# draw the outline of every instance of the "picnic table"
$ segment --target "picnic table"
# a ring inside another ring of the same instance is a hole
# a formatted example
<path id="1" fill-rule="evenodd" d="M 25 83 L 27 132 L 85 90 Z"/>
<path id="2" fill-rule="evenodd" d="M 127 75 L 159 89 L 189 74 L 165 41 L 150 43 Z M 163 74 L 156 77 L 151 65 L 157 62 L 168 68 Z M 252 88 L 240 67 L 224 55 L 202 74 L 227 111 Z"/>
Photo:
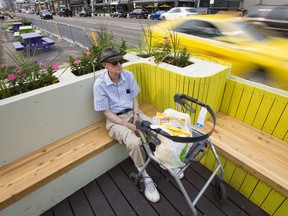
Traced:
<path id="1" fill-rule="evenodd" d="M 12 31 L 15 32 L 19 31 L 19 27 L 23 25 L 23 23 L 21 22 L 13 22 L 12 25 L 13 26 L 8 29 Z"/>
<path id="2" fill-rule="evenodd" d="M 40 34 L 42 32 L 39 30 L 35 30 L 31 27 L 33 26 L 21 26 L 20 25 L 19 30 L 20 31 L 14 32 L 14 37 L 20 37 L 20 34 L 23 34 L 32 32 L 36 32 Z"/>
<path id="3" fill-rule="evenodd" d="M 41 48 L 45 51 L 49 48 L 48 47 L 56 43 L 53 40 L 43 36 L 36 32 L 29 32 L 31 33 L 20 34 L 21 39 L 22 37 L 23 42 L 14 42 L 13 44 L 16 50 L 19 51 L 26 49 L 29 49 L 30 51 L 30 55 L 34 50 L 38 49 L 42 49 Z"/>

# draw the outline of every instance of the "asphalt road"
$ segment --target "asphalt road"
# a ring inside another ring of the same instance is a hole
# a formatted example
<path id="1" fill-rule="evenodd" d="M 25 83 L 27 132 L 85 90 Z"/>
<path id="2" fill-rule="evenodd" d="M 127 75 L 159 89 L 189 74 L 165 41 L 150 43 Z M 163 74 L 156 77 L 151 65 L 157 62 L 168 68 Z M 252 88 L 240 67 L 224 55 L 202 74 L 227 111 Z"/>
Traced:
<path id="1" fill-rule="evenodd" d="M 61 17 L 57 15 L 53 17 L 53 21 L 67 24 L 85 28 L 85 29 L 88 34 L 91 34 L 92 31 L 99 30 L 101 26 L 105 26 L 113 32 L 114 39 L 119 42 L 121 39 L 125 40 L 128 45 L 134 47 L 138 47 L 138 41 L 143 33 L 143 28 L 149 25 L 153 25 L 161 21 L 156 20 L 144 19 L 117 18 L 113 18 L 109 16 L 103 16 L 81 17 L 77 16 L 69 17 Z M 34 18 L 38 18 L 40 19 L 39 15 L 31 14 L 21 14 L 20 12 L 19 16 L 22 16 Z"/>

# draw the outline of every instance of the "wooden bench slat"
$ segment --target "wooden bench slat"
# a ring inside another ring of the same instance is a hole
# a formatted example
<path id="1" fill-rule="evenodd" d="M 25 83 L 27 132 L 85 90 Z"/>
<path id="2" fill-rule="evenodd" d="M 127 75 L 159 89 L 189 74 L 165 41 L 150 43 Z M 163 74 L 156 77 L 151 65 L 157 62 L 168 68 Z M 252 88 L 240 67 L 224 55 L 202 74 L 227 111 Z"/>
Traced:
<path id="1" fill-rule="evenodd" d="M 232 120 L 230 116 L 225 116 L 227 117 L 218 117 L 217 120 L 217 126 L 232 132 L 235 135 L 239 137 L 244 137 L 246 141 L 250 143 L 251 146 L 259 151 L 261 151 L 277 160 L 282 160 L 283 164 L 284 163 L 288 161 L 288 154 L 283 154 L 283 151 L 288 153 L 288 147 L 287 143 L 272 136 L 249 125 L 243 125 L 243 123 L 236 119 Z"/>
<path id="2" fill-rule="evenodd" d="M 251 126 L 224 113 L 219 112 L 216 114 L 217 118 L 217 124 L 213 134 L 211 136 L 211 140 L 215 146 L 218 152 L 236 164 L 242 167 L 247 171 L 253 174 L 261 180 L 286 196 L 288 196 L 288 180 L 287 178 L 288 174 L 287 143 Z M 203 131 L 207 132 L 212 125 L 211 121 L 207 121 Z"/>
<path id="3" fill-rule="evenodd" d="M 117 142 L 110 137 L 106 129 L 105 120 L 99 122 L 70 135 L 62 139 L 44 147 L 13 162 L 0 168 L 0 209 L 4 208 L 23 197 L 34 190 L 61 175 L 76 166 L 115 144 Z M 155 115 L 157 109 L 151 105 L 147 104 L 140 105 L 142 111 L 149 116 Z"/>

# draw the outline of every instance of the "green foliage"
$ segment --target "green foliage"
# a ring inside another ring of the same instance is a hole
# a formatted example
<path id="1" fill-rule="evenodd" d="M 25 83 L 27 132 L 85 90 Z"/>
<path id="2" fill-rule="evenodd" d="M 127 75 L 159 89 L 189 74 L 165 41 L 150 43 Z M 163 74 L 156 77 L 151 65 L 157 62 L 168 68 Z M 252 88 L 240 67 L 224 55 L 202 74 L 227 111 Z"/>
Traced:
<path id="1" fill-rule="evenodd" d="M 164 37 L 162 42 L 153 42 L 153 33 L 152 29 L 149 24 L 148 27 L 144 30 L 145 34 L 143 39 L 141 39 L 142 43 L 139 43 L 139 48 L 135 50 L 138 56 L 143 57 L 148 57 L 153 56 L 156 64 L 163 62 L 174 65 L 180 67 L 185 67 L 194 63 L 189 60 L 190 55 L 186 47 L 182 47 L 177 33 L 172 29 L 172 31 L 168 30 L 167 33 L 168 37 Z"/>
<path id="2" fill-rule="evenodd" d="M 81 56 L 79 57 L 74 57 L 70 56 L 69 58 L 69 62 L 71 70 L 71 72 L 77 76 L 78 76 L 90 73 L 104 68 L 100 60 L 101 52 L 104 48 L 114 47 L 114 48 L 118 49 L 122 56 L 126 54 L 127 46 L 125 41 L 121 39 L 121 43 L 119 45 L 114 41 L 114 37 L 111 31 L 104 26 L 101 26 L 99 31 L 97 33 L 97 43 L 93 44 L 90 46 L 88 51 L 83 51 Z"/>
<path id="3" fill-rule="evenodd" d="M 9 97 L 26 92 L 46 86 L 59 82 L 57 78 L 52 74 L 58 70 L 58 65 L 54 63 L 52 64 L 53 59 L 48 65 L 34 61 L 33 57 L 24 57 L 21 53 L 17 56 L 9 50 L 5 52 L 12 58 L 16 65 L 11 66 L 1 65 L 0 68 L 0 99 L 8 98 Z"/>

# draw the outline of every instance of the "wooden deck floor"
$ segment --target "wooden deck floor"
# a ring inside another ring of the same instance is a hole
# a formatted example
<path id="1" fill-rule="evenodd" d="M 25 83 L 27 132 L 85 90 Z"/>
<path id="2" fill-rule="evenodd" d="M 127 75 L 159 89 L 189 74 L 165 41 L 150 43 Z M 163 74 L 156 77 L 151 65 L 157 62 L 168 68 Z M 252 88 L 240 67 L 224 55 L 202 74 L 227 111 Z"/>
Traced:
<path id="1" fill-rule="evenodd" d="M 138 191 L 129 180 L 129 174 L 136 171 L 132 161 L 128 158 L 107 172 L 76 192 L 41 215 L 44 216 L 88 216 L 93 215 L 106 216 L 115 215 L 119 216 L 136 215 L 148 216 L 161 215 L 165 216 L 192 215 L 191 211 L 178 188 L 174 178 L 168 172 L 163 170 L 157 165 L 153 163 L 148 166 L 148 172 L 154 180 L 161 194 L 161 200 L 157 203 L 151 203 L 146 200 L 143 194 Z M 220 205 L 214 196 L 214 191 L 213 186 L 209 186 L 204 194 L 197 203 L 196 207 L 199 215 L 215 216 L 226 215 L 232 216 L 235 215 L 244 215 L 259 216 L 269 215 L 227 184 L 226 187 L 228 198 L 224 204 Z M 193 199 L 198 192 L 203 186 L 211 172 L 202 165 L 197 163 L 190 166 L 185 172 L 185 178 L 181 180 L 184 186 Z"/>

